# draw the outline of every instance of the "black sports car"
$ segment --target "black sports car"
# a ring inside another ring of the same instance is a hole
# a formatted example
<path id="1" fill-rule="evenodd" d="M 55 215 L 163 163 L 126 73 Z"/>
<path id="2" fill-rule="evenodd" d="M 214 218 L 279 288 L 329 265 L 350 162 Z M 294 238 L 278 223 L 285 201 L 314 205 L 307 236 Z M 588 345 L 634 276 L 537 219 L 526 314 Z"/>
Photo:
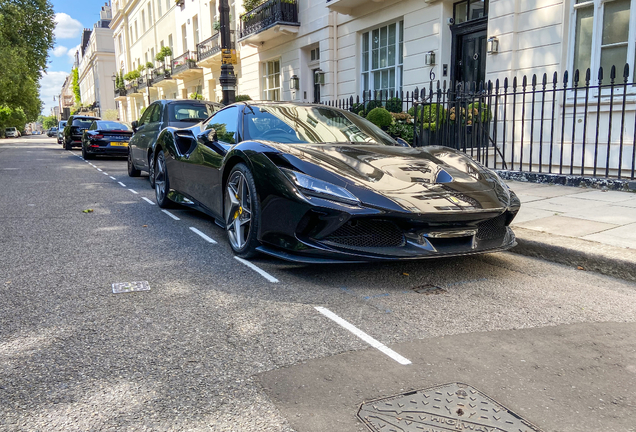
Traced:
<path id="1" fill-rule="evenodd" d="M 232 248 L 238 256 L 251 257 L 260 252 L 291 261 L 313 263 L 408 259 L 474 254 L 508 249 L 516 244 L 510 224 L 521 206 L 518 198 L 496 174 L 460 152 L 446 147 L 405 148 L 367 120 L 346 111 L 320 105 L 266 102 L 232 104 L 195 126 L 184 129 L 166 128 L 158 137 L 155 154 L 155 187 L 157 202 L 162 208 L 177 203 L 198 209 L 214 217 L 219 225 L 225 227 Z"/>
<path id="2" fill-rule="evenodd" d="M 88 129 L 83 132 L 82 141 L 82 156 L 86 159 L 92 159 L 97 155 L 120 156 L 127 156 L 129 142 L 133 134 L 131 127 L 123 123 L 114 121 L 97 120 L 92 122 Z"/>

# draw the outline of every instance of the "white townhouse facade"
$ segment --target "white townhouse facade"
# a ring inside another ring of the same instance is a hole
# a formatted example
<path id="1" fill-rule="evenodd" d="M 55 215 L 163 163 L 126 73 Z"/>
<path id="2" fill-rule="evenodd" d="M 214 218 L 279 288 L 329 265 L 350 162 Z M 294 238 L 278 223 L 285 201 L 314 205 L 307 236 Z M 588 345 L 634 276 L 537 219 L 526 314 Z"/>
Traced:
<path id="1" fill-rule="evenodd" d="M 220 38 L 218 31 L 218 4 L 214 1 L 185 0 L 178 2 L 174 0 L 116 0 L 112 2 L 114 15 L 111 24 L 115 44 L 117 71 L 124 74 L 152 62 L 152 68 L 147 68 L 141 72 L 141 79 L 126 83 L 126 89 L 115 91 L 121 120 L 132 121 L 140 117 L 142 109 L 157 99 L 186 99 L 195 94 L 200 95 L 206 100 L 218 101 L 221 97 L 221 89 L 218 83 L 221 63 Z M 165 46 L 171 47 L 172 55 L 161 62 L 155 60 L 157 53 Z M 233 4 L 231 13 L 234 20 L 238 18 Z M 234 22 L 230 27 L 235 28 Z"/>
<path id="2" fill-rule="evenodd" d="M 271 0 L 260 6 L 284 8 L 289 1 L 297 4 L 297 22 L 281 19 L 255 30 L 243 27 L 239 36 L 243 91 L 261 99 L 277 98 L 282 100 L 313 101 L 359 95 L 364 90 L 411 90 L 425 86 L 432 80 L 484 81 L 547 73 L 551 76 L 556 71 L 560 77 L 567 70 L 606 67 L 616 63 L 622 77 L 623 64 L 629 63 L 633 72 L 636 55 L 636 25 L 636 0 L 318 0 Z M 299 77 L 299 90 L 290 89 L 291 76 Z"/>
<path id="3" fill-rule="evenodd" d="M 114 100 L 112 75 L 116 72 L 115 54 L 113 36 L 113 32 L 109 27 L 111 16 L 110 8 L 107 3 L 100 11 L 100 20 L 94 26 L 84 46 L 80 47 L 78 54 L 78 72 L 81 102 L 84 107 L 93 107 L 92 112 L 97 115 L 103 115 L 106 110 L 111 110 L 116 108 Z"/>

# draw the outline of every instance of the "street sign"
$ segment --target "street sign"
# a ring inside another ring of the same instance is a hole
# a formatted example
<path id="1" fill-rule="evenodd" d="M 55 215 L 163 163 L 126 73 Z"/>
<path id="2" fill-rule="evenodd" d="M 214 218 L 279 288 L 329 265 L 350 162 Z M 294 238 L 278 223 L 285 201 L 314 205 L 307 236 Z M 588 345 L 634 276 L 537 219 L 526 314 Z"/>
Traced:
<path id="1" fill-rule="evenodd" d="M 222 49 L 222 64 L 237 64 L 237 59 L 236 50 L 234 49 Z"/>

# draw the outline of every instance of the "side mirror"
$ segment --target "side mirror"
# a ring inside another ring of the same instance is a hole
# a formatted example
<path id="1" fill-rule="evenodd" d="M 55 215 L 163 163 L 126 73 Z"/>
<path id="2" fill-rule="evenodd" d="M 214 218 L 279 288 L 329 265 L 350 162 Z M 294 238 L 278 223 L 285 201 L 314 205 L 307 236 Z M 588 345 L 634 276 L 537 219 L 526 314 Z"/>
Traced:
<path id="1" fill-rule="evenodd" d="M 138 121 L 133 121 L 131 124 L 131 126 L 133 130 L 133 132 L 136 132 L 138 127 Z"/>
<path id="2" fill-rule="evenodd" d="M 211 128 L 206 130 L 201 134 L 205 141 L 212 142 L 218 141 L 218 139 L 216 131 L 214 128 Z"/>

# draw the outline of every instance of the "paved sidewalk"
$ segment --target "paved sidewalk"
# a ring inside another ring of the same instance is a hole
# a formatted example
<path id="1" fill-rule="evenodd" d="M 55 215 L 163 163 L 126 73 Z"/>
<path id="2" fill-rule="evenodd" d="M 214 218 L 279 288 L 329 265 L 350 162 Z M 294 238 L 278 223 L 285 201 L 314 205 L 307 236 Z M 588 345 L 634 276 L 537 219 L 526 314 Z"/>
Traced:
<path id="1" fill-rule="evenodd" d="M 568 264 L 576 264 L 599 272 L 636 280 L 636 193 L 617 191 L 606 191 L 595 189 L 515 181 L 507 181 L 510 187 L 519 197 L 522 203 L 521 210 L 513 222 L 512 226 L 518 238 L 519 244 L 513 251 L 527 255 L 540 256 L 547 259 Z"/>

